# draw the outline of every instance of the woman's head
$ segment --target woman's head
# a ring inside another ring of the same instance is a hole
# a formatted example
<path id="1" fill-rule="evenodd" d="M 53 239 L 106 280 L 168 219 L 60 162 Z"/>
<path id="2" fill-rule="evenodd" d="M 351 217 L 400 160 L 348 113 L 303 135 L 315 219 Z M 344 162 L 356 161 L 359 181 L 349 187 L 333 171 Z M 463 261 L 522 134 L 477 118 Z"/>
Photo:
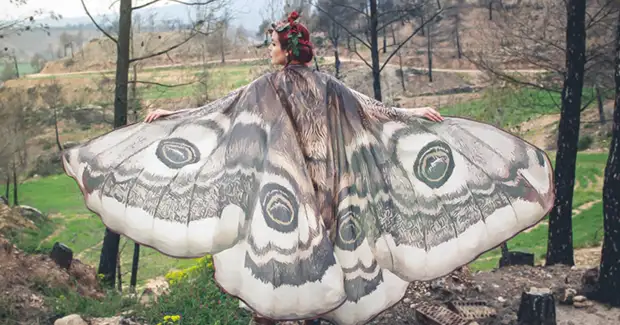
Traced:
<path id="1" fill-rule="evenodd" d="M 294 11 L 288 17 L 287 21 L 282 22 L 273 25 L 269 31 L 272 41 L 270 49 L 272 63 L 278 65 L 286 65 L 291 63 L 308 64 L 313 58 L 313 46 L 310 40 L 309 30 L 303 25 L 296 21 L 299 17 L 298 13 Z"/>

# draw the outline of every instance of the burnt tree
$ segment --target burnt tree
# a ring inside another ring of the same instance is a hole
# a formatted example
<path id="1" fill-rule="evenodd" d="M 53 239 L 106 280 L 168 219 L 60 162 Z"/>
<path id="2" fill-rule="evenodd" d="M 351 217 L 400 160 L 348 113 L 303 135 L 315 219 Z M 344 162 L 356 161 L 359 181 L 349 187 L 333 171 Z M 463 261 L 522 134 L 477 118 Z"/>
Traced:
<path id="1" fill-rule="evenodd" d="M 615 85 L 616 91 L 615 104 L 613 116 L 612 138 L 610 146 L 609 156 L 605 170 L 605 177 L 603 189 L 604 236 L 600 266 L 600 272 L 596 295 L 596 299 L 600 301 L 617 307 L 620 306 L 620 11 L 619 11 L 616 29 L 615 52 Z"/>
<path id="2" fill-rule="evenodd" d="M 562 96 L 561 113 L 557 143 L 557 151 L 555 167 L 555 201 L 549 217 L 549 229 L 546 265 L 562 264 L 574 265 L 574 259 L 572 233 L 572 213 L 573 191 L 575 180 L 575 172 L 580 121 L 581 100 L 584 78 L 586 43 L 586 28 L 585 24 L 586 8 L 586 0 L 567 0 L 567 9 L 566 48 L 566 65 L 567 71 L 565 75 Z"/>
<path id="3" fill-rule="evenodd" d="M 115 40 L 117 47 L 116 82 L 114 102 L 114 128 L 119 128 L 127 124 L 128 91 L 127 86 L 130 60 L 129 59 L 131 24 L 132 0 L 120 0 L 120 7 L 118 40 Z M 101 250 L 100 260 L 97 273 L 103 275 L 103 282 L 114 288 L 118 257 L 120 235 L 106 228 L 103 243 Z"/>

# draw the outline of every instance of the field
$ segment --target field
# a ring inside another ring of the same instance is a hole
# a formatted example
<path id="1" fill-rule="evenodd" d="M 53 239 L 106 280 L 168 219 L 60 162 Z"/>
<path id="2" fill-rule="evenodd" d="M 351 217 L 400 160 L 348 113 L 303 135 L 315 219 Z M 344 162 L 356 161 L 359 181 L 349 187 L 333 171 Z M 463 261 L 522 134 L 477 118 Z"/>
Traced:
<path id="1" fill-rule="evenodd" d="M 29 74 L 34 74 L 39 73 L 29 64 L 31 63 L 18 63 L 18 67 L 20 76 L 31 75 Z M 4 65 L 0 65 L 0 75 L 3 73 L 4 69 Z"/>

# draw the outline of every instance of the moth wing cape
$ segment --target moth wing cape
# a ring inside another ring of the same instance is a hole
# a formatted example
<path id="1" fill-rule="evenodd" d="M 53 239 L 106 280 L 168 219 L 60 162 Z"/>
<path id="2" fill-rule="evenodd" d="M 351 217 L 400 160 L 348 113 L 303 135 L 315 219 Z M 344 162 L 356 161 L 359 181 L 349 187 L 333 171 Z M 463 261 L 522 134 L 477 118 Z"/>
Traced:
<path id="1" fill-rule="evenodd" d="M 410 281 L 432 279 L 447 274 L 541 220 L 553 204 L 552 166 L 543 151 L 495 127 L 465 119 L 449 118 L 438 124 L 413 116 L 410 111 L 387 107 L 350 89 L 329 76 L 308 70 L 287 69 L 264 77 L 208 105 L 146 124 L 140 123 L 121 128 L 64 152 L 63 161 L 67 174 L 76 179 L 84 195 L 87 207 L 100 216 L 108 228 L 173 257 L 195 257 L 214 253 L 215 281 L 227 292 L 238 297 L 260 315 L 281 321 L 322 317 L 341 325 L 361 325 L 401 300 Z M 332 221 L 319 208 L 321 203 L 312 179 L 313 168 L 299 137 L 326 127 L 325 143 L 333 173 Z M 308 107 L 321 113 L 320 118 L 304 116 Z M 316 105 L 322 97 L 324 105 Z M 307 96 L 316 98 L 308 103 Z"/>

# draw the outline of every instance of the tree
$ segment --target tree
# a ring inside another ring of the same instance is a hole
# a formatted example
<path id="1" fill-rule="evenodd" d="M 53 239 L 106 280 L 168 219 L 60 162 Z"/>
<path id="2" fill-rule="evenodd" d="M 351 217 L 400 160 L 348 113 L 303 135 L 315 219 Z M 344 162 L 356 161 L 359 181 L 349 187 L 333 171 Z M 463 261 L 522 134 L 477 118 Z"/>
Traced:
<path id="1" fill-rule="evenodd" d="M 32 57 L 30 61 L 30 65 L 34 70 L 38 72 L 42 70 L 45 65 L 46 61 L 44 57 L 40 54 L 39 53 L 35 53 Z"/>
<path id="2" fill-rule="evenodd" d="M 52 81 L 52 83 L 44 87 L 41 93 L 42 100 L 53 112 L 54 123 L 55 131 L 55 137 L 57 148 L 59 152 L 63 150 L 63 147 L 60 141 L 58 123 L 58 108 L 64 104 L 64 99 L 62 96 L 62 87 L 55 78 Z"/>
<path id="3" fill-rule="evenodd" d="M 566 43 L 566 67 L 567 73 L 565 77 L 562 93 L 562 104 L 557 143 L 558 148 L 556 157 L 555 172 L 555 201 L 549 217 L 549 230 L 546 265 L 562 264 L 574 265 L 574 259 L 572 233 L 572 207 L 575 176 L 577 149 L 579 133 L 582 91 L 583 87 L 586 52 L 586 26 L 585 22 L 586 10 L 586 0 L 567 0 Z"/>
<path id="4" fill-rule="evenodd" d="M 423 0 L 401 1 L 398 5 L 394 5 L 394 9 L 381 11 L 376 0 L 370 0 L 366 1 L 354 1 L 349 5 L 342 5 L 354 13 L 356 22 L 360 24 L 360 29 L 366 40 L 352 29 L 340 22 L 340 18 L 336 17 L 320 5 L 315 2 L 312 4 L 321 14 L 325 15 L 337 24 L 344 31 L 356 41 L 353 45 L 353 52 L 372 70 L 374 98 L 380 101 L 382 100 L 381 86 L 381 80 L 380 75 L 382 71 L 389 62 L 408 41 L 424 28 L 427 22 L 431 22 L 443 12 L 443 7 L 439 6 L 439 1 Z M 429 4 L 433 5 L 437 4 L 438 10 L 428 15 L 426 20 L 422 23 L 406 38 L 398 45 L 395 44 L 391 52 L 383 62 L 380 62 L 379 51 L 379 33 L 381 33 L 395 23 L 410 22 L 411 19 L 417 17 L 423 8 Z M 359 42 L 370 51 L 371 58 L 370 62 L 357 51 L 355 44 Z"/>
<path id="5" fill-rule="evenodd" d="M 615 101 L 613 117 L 612 139 L 611 141 L 609 155 L 605 171 L 605 177 L 603 191 L 604 235 L 597 292 L 595 294 L 597 300 L 611 305 L 616 307 L 620 307 L 620 190 L 620 11 L 618 11 L 617 18 L 614 55 L 615 59 Z"/>
<path id="6" fill-rule="evenodd" d="M 132 23 L 132 13 L 161 1 L 153 0 L 140 5 L 132 6 L 132 0 L 120 0 L 118 26 L 109 31 L 105 29 L 92 17 L 83 0 L 81 0 L 84 11 L 98 30 L 115 43 L 117 48 L 117 55 L 114 102 L 114 128 L 118 128 L 127 124 L 129 72 L 130 64 L 143 60 L 166 54 L 188 42 L 197 35 L 207 35 L 213 31 L 209 29 L 209 24 L 205 24 L 206 18 L 216 16 L 206 14 L 197 18 L 184 39 L 164 49 L 134 57 L 130 57 L 130 51 Z M 99 262 L 98 273 L 103 275 L 103 282 L 111 287 L 115 285 L 119 254 L 120 235 L 106 228 Z M 207 6 L 219 3 L 223 0 L 206 0 L 202 1 L 183 1 L 182 3 L 196 8 L 199 13 Z M 130 81 L 134 83 L 159 84 L 153 82 L 138 80 Z M 137 243 L 133 252 L 136 257 L 139 253 L 139 247 Z M 117 31 L 117 37 L 112 36 L 113 30 Z M 137 264 L 134 269 L 137 273 Z"/>
<path id="7" fill-rule="evenodd" d="M 328 15 L 320 13 L 318 16 L 318 31 L 326 32 L 333 48 L 335 60 L 335 77 L 340 78 L 340 65 L 341 63 L 339 53 L 340 40 L 344 32 L 339 23 L 332 19 Z M 327 12 L 329 12 L 332 16 L 337 17 L 343 21 L 347 21 L 352 15 L 347 7 L 350 6 L 350 1 L 346 0 L 319 0 L 318 5 Z"/>
<path id="8" fill-rule="evenodd" d="M 26 91 L 8 88 L 4 88 L 0 90 L 0 115 L 2 118 L 0 128 L 4 129 L 2 133 L 4 141 L 0 142 L 0 166 L 10 177 L 13 183 L 13 205 L 19 205 L 19 179 L 18 177 L 25 166 L 27 161 L 27 142 L 36 131 L 40 130 L 35 119 L 35 109 L 32 104 L 35 102 L 35 88 L 30 88 Z"/>
<path id="9" fill-rule="evenodd" d="M 7 37 L 14 34 L 18 35 L 26 31 L 31 31 L 37 29 L 42 29 L 47 31 L 50 27 L 46 24 L 39 23 L 36 21 L 36 17 L 43 15 L 45 12 L 41 10 L 36 10 L 32 14 L 8 20 L 0 20 L 0 39 Z M 9 0 L 9 3 L 16 7 L 19 7 L 27 4 L 29 0 Z M 50 17 L 53 19 L 58 19 L 62 17 L 60 15 L 56 15 L 52 12 L 50 12 Z M 49 30 L 47 33 L 49 34 Z"/>

